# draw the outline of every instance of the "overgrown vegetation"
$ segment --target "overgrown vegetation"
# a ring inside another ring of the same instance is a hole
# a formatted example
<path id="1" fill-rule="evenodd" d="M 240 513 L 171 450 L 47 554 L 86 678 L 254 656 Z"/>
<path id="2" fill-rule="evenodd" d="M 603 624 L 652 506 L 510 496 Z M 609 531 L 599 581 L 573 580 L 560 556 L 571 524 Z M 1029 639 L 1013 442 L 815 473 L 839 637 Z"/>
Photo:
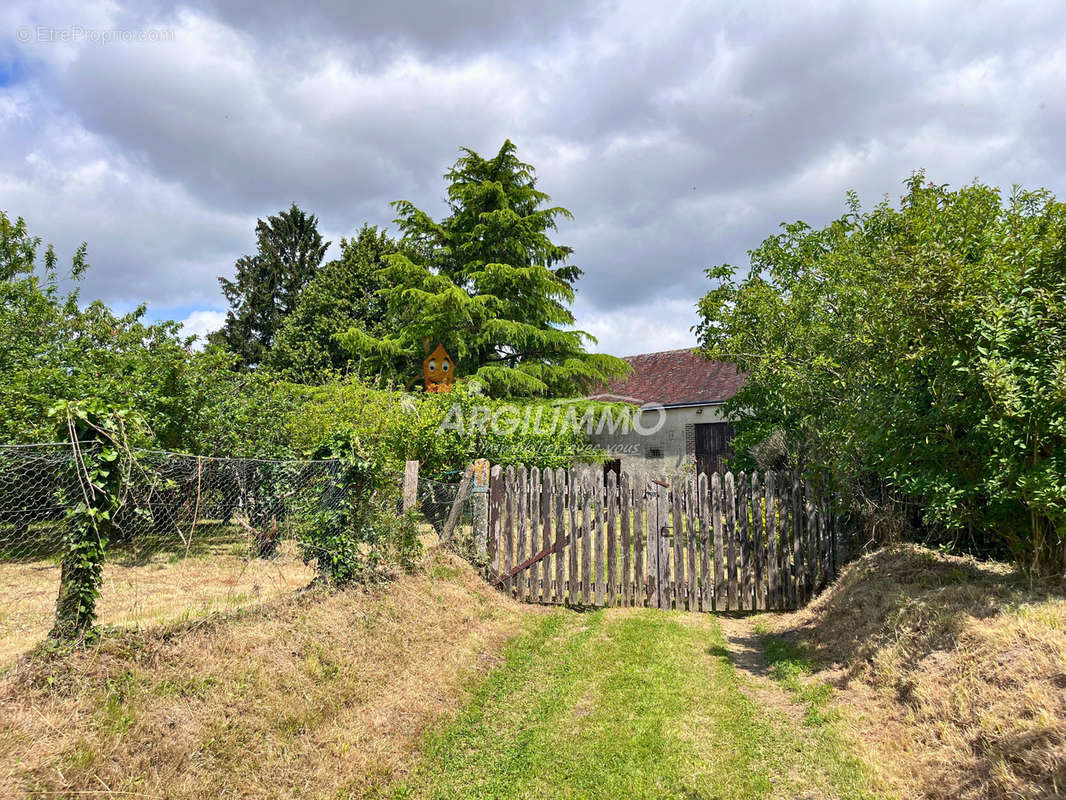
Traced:
<path id="1" fill-rule="evenodd" d="M 493 654 L 526 624 L 523 609 L 490 587 L 456 557 L 437 552 L 423 568 L 366 592 L 309 592 L 277 598 L 254 610 L 144 630 L 106 634 L 92 650 L 38 657 L 0 680 L 0 797 L 140 796 L 178 798 L 245 796 L 283 800 L 298 796 L 362 798 L 404 776 L 417 752 L 423 731 L 441 714 L 463 705 L 479 676 L 496 663 Z"/>
<path id="2" fill-rule="evenodd" d="M 978 183 L 954 191 L 929 183 L 921 173 L 912 176 L 898 208 L 886 201 L 866 213 L 852 195 L 845 215 L 817 231 L 802 222 L 791 223 L 751 252 L 751 271 L 724 265 L 707 271 L 716 286 L 701 300 L 699 333 L 706 355 L 733 361 L 748 373 L 748 383 L 726 406 L 737 418 L 736 452 L 746 454 L 773 434 L 784 438 L 791 459 L 813 470 L 829 469 L 871 537 L 884 542 L 911 525 L 922 538 L 991 555 L 1008 553 L 1035 575 L 1061 575 L 1066 569 L 1066 275 L 1066 206 L 1046 191 L 1015 191 L 1005 200 L 997 189 Z"/>
<path id="3" fill-rule="evenodd" d="M 1007 565 L 944 554 L 913 545 L 899 545 L 870 554 L 845 568 L 838 582 L 804 611 L 778 618 L 772 625 L 771 663 L 806 688 L 833 683 L 835 698 L 814 708 L 844 707 L 856 736 L 867 743 L 867 756 L 883 768 L 906 796 L 945 800 L 1049 799 L 1061 797 L 1066 783 L 1066 588 L 1061 581 L 1029 581 Z"/>
<path id="4" fill-rule="evenodd" d="M 113 409 L 96 398 L 79 403 L 61 403 L 51 410 L 50 415 L 59 418 L 61 430 L 66 431 L 75 453 L 69 465 L 76 474 L 76 483 L 80 496 L 62 498 L 66 507 L 65 545 L 61 563 L 60 587 L 56 605 L 55 622 L 49 638 L 61 641 L 71 641 L 92 636 L 106 552 L 114 522 L 128 488 L 131 463 L 127 425 L 136 428 L 138 422 L 122 409 Z"/>

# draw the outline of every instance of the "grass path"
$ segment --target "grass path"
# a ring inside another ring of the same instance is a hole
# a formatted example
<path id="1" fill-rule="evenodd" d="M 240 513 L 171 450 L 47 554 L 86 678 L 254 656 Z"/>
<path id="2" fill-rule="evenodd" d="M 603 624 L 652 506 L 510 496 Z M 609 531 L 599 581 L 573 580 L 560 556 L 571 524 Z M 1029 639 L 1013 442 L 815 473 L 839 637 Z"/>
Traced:
<path id="1" fill-rule="evenodd" d="M 509 644 L 502 664 L 480 686 L 470 703 L 451 721 L 428 735 L 423 758 L 404 784 L 386 794 L 395 800 L 480 798 L 604 798 L 675 798 L 689 800 L 778 797 L 813 799 L 874 797 L 867 768 L 829 728 L 833 722 L 823 719 L 797 724 L 794 716 L 755 701 L 731 661 L 725 640 L 713 616 L 618 609 L 584 614 L 561 611 L 540 618 L 532 629 Z"/>

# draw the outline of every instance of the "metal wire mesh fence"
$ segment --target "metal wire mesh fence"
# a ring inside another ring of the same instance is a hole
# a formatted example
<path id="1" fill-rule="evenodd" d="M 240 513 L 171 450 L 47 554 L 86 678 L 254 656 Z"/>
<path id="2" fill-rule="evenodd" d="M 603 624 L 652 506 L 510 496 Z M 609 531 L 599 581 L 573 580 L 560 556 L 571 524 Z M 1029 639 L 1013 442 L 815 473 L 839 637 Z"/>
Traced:
<path id="1" fill-rule="evenodd" d="M 152 451 L 136 451 L 125 497 L 110 533 L 97 612 L 100 626 L 156 624 L 248 606 L 307 585 L 315 577 L 316 565 L 329 555 L 317 540 L 315 528 L 330 511 L 347 502 L 340 461 L 283 461 L 199 457 Z M 52 624 L 65 546 L 67 509 L 80 497 L 72 450 L 67 444 L 0 447 L 0 664 L 7 663 L 45 638 Z M 427 503 L 434 516 L 439 511 L 437 498 Z M 439 486 L 430 493 L 434 499 L 446 490 Z"/>
<path id="2" fill-rule="evenodd" d="M 461 476 L 446 475 L 438 478 L 420 477 L 418 487 L 418 498 L 419 508 L 425 523 L 429 525 L 438 536 L 442 534 L 450 516 L 461 485 Z M 468 495 L 463 501 L 455 521 L 456 530 L 469 529 L 471 525 L 471 507 Z"/>

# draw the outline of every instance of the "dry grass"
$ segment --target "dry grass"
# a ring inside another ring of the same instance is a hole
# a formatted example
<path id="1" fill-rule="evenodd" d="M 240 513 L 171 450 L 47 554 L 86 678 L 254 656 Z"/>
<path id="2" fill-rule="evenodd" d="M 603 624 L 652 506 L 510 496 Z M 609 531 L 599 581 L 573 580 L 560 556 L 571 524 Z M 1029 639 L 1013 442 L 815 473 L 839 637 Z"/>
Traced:
<path id="1" fill-rule="evenodd" d="M 775 625 L 785 636 L 800 643 L 824 669 L 822 676 L 834 682 L 871 751 L 871 761 L 882 764 L 907 797 L 983 800 L 994 798 L 1059 798 L 1066 794 L 1066 591 L 1061 583 L 1030 585 L 1002 565 L 983 564 L 970 559 L 946 556 L 915 546 L 901 546 L 872 554 L 845 568 L 838 583 L 804 611 L 778 616 Z"/>
<path id="2" fill-rule="evenodd" d="M 441 713 L 462 703 L 472 675 L 495 663 L 495 653 L 536 608 L 517 604 L 489 588 L 461 560 L 434 552 L 417 575 L 403 576 L 378 592 L 308 592 L 273 601 L 258 609 L 149 632 L 130 632 L 108 637 L 96 648 L 60 657 L 36 657 L 0 681 L 0 796 L 76 796 L 92 793 L 147 797 L 359 797 L 403 774 L 425 728 Z"/>
<path id="3" fill-rule="evenodd" d="M 105 565 L 97 614 L 100 626 L 139 626 L 170 622 L 260 603 L 307 585 L 313 576 L 312 570 L 299 559 L 294 542 L 283 541 L 276 556 L 269 560 L 247 558 L 250 544 L 244 536 L 210 539 L 190 557 L 175 549 L 160 549 L 142 558 L 110 561 Z M 60 573 L 56 558 L 0 563 L 0 668 L 8 666 L 19 656 L 42 641 L 52 626 Z"/>

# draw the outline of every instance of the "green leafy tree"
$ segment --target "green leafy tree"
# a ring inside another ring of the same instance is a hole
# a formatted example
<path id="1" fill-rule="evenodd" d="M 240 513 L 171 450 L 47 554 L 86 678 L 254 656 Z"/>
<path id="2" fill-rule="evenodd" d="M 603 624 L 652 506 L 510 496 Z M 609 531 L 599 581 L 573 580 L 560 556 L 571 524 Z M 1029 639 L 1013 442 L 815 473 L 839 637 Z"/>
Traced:
<path id="1" fill-rule="evenodd" d="M 585 346 L 595 341 L 589 334 L 571 328 L 575 320 L 569 308 L 581 270 L 569 263 L 571 248 L 553 243 L 549 234 L 556 229 L 558 218 L 572 216 L 565 208 L 546 205 L 551 198 L 537 188 L 533 167 L 518 160 L 515 145 L 507 140 L 495 156 L 486 160 L 468 148 L 446 175 L 449 214 L 438 222 L 406 200 L 396 203 L 403 250 L 386 258 L 388 265 L 382 272 L 382 290 L 391 322 L 389 331 L 382 336 L 360 329 L 352 329 L 340 337 L 353 356 L 366 358 L 369 365 L 405 381 L 419 373 L 424 341 L 443 343 L 456 362 L 461 375 L 475 376 L 494 395 L 552 396 L 578 393 L 627 370 L 621 359 L 586 352 Z"/>
<path id="2" fill-rule="evenodd" d="M 751 252 L 751 270 L 738 271 L 727 265 L 707 271 L 717 284 L 701 301 L 699 333 L 708 356 L 735 361 L 750 379 L 728 406 L 738 420 L 738 451 L 746 450 L 774 430 L 782 431 L 799 461 L 809 468 L 830 468 L 858 510 L 882 507 L 870 520 L 873 529 L 885 520 L 886 496 L 919 510 L 924 533 L 991 553 L 1007 547 L 1021 565 L 1037 574 L 1062 574 L 1066 565 L 1066 272 L 1066 207 L 1046 191 L 1014 191 L 1005 203 L 995 188 L 977 183 L 955 191 L 928 183 L 920 173 L 911 178 L 899 208 L 886 201 L 865 213 L 852 195 L 847 213 L 820 230 L 795 222 Z"/>
<path id="3" fill-rule="evenodd" d="M 331 373 L 346 373 L 352 362 L 352 354 L 337 341 L 337 334 L 356 328 L 373 336 L 385 335 L 387 315 L 384 299 L 379 293 L 381 288 L 380 271 L 386 265 L 385 258 L 398 249 L 386 232 L 365 224 L 355 237 L 341 239 L 341 257 L 326 264 L 301 291 L 295 309 L 285 319 L 267 358 L 267 365 L 302 383 L 320 383 Z"/>
<path id="4" fill-rule="evenodd" d="M 330 242 L 324 242 L 317 228 L 317 218 L 304 212 L 293 204 L 289 210 L 256 222 L 257 253 L 237 259 L 235 281 L 219 277 L 219 282 L 230 306 L 223 328 L 211 336 L 211 341 L 225 346 L 237 355 L 241 367 L 256 367 L 261 363 L 271 347 L 284 319 L 296 306 L 300 292 L 319 270 Z"/>
<path id="5" fill-rule="evenodd" d="M 50 441 L 54 433 L 47 411 L 59 402 L 100 398 L 133 408 L 147 421 L 155 447 L 202 454 L 282 457 L 291 452 L 283 419 L 301 402 L 300 389 L 261 371 L 235 373 L 236 356 L 216 347 L 193 353 L 176 322 L 146 323 L 144 306 L 120 316 L 98 301 L 82 306 L 77 284 L 89 267 L 84 244 L 74 255 L 68 273 L 61 275 L 54 251 L 29 234 L 23 219 L 12 221 L 0 211 L 0 444 Z M 62 289 L 63 277 L 75 282 L 74 290 Z"/>

